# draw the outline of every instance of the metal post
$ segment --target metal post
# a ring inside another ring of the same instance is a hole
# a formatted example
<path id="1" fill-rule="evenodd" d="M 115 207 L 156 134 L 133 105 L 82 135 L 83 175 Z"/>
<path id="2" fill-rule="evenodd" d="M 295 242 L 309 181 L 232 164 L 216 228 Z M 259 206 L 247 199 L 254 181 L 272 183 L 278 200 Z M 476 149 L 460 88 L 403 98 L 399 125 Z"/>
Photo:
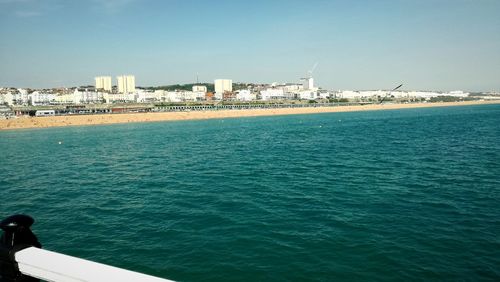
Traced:
<path id="1" fill-rule="evenodd" d="M 29 247 L 33 247 L 42 248 L 36 236 L 31 231 L 30 226 L 34 223 L 34 219 L 26 215 L 16 214 L 18 215 L 13 215 L 6 218 L 0 222 L 0 227 L 4 232 L 0 238 L 0 282 L 30 282 L 39 281 L 39 280 L 22 274 L 19 270 L 18 265 L 15 259 L 15 254 L 20 251 Z"/>

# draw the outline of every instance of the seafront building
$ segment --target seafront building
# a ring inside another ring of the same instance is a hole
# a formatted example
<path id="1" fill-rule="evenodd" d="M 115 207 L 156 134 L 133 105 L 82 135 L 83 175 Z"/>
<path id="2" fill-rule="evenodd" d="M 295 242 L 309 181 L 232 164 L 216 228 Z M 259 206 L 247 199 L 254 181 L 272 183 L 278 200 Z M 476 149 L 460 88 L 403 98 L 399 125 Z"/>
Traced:
<path id="1" fill-rule="evenodd" d="M 215 79 L 214 82 L 215 98 L 219 100 L 223 100 L 224 96 L 225 93 L 232 92 L 232 80 L 230 79 Z"/>
<path id="2" fill-rule="evenodd" d="M 236 91 L 236 100 L 241 101 L 250 101 L 257 100 L 257 94 L 247 89 L 242 90 Z"/>
<path id="3" fill-rule="evenodd" d="M 103 99 L 107 104 L 120 103 L 132 103 L 137 101 L 137 97 L 138 95 L 134 93 L 104 93 L 103 95 Z"/>
<path id="4" fill-rule="evenodd" d="M 133 93 L 136 91 L 135 86 L 135 76 L 131 75 L 124 75 L 120 76 L 117 76 L 117 82 L 118 92 L 121 93 L 127 94 L 128 93 Z"/>
<path id="5" fill-rule="evenodd" d="M 285 93 L 283 88 L 268 88 L 268 89 L 261 91 L 260 90 L 261 100 L 265 101 L 272 100 L 281 100 L 285 99 Z"/>
<path id="6" fill-rule="evenodd" d="M 39 91 L 35 91 L 28 95 L 29 104 L 33 105 L 34 106 L 48 105 L 53 104 L 55 103 L 56 95 L 52 93 L 48 93 Z"/>
<path id="7" fill-rule="evenodd" d="M 299 92 L 299 99 L 304 100 L 314 100 L 319 99 L 318 91 L 310 90 L 304 90 Z"/>
<path id="8" fill-rule="evenodd" d="M 46 89 L 32 89 L 0 88 L 0 103 L 12 107 L 63 105 L 131 103 L 177 103 L 210 101 L 214 97 L 212 92 L 208 92 L 207 85 L 192 85 L 192 91 L 182 90 L 169 91 L 165 90 L 135 89 L 135 77 L 131 75 L 117 76 L 118 85 L 115 90 L 111 84 L 111 76 L 101 76 L 95 77 L 96 87 L 82 87 Z M 243 84 L 239 83 L 237 91 L 233 91 L 233 83 L 231 79 L 216 79 L 214 82 L 215 100 L 228 100 L 248 102 L 253 101 L 291 101 L 295 100 L 310 101 L 318 100 L 334 102 L 339 100 L 355 102 L 373 102 L 393 100 L 401 102 L 402 101 L 429 100 L 441 97 L 448 97 L 467 98 L 471 94 L 461 91 L 440 92 L 432 91 L 403 91 L 367 90 L 357 91 L 347 90 L 329 91 L 314 86 L 313 77 L 303 78 L 303 83 Z M 484 93 L 481 99 L 500 99 L 500 93 Z M 478 97 L 477 93 L 473 96 Z"/>
<path id="9" fill-rule="evenodd" d="M 334 98 L 340 98 L 353 100 L 368 99 L 387 97 L 399 99 L 408 98 L 429 99 L 439 97 L 455 97 L 464 98 L 469 96 L 469 93 L 461 91 L 454 91 L 442 93 L 443 92 L 429 91 L 395 91 L 373 90 L 358 91 L 346 90 L 341 90 L 334 93 Z"/>
<path id="10" fill-rule="evenodd" d="M 59 105 L 67 105 L 78 104 L 81 100 L 82 99 L 78 99 L 74 93 L 63 93 L 55 96 L 55 103 Z"/>
<path id="11" fill-rule="evenodd" d="M 62 90 L 37 90 L 30 92 L 26 89 L 18 89 L 10 88 L 0 90 L 0 104 L 5 104 L 11 106 L 36 106 L 61 105 L 129 103 L 184 102 L 198 102 L 207 100 L 208 92 L 202 91 L 192 91 L 178 90 L 174 91 L 137 89 L 133 92 L 121 93 L 116 93 L 99 89 L 89 88 L 73 88 Z M 337 91 L 329 91 L 320 89 L 314 90 L 304 90 L 301 85 L 284 85 L 272 84 L 265 88 L 255 87 L 230 92 L 226 90 L 222 93 L 219 86 L 218 89 L 220 94 L 218 99 L 242 101 L 276 101 L 293 100 L 344 99 L 350 101 L 379 101 L 383 99 L 401 99 L 405 100 L 418 99 L 428 100 L 439 97 L 453 97 L 464 98 L 468 97 L 470 93 L 459 91 L 453 91 L 444 93 L 429 91 L 388 91 L 378 90 L 356 91 L 349 90 Z M 482 96 L 483 99 L 497 99 L 499 95 Z M 193 90 L 205 90 L 205 87 L 197 88 Z M 223 89 L 231 89 L 226 86 L 222 86 Z"/>
<path id="12" fill-rule="evenodd" d="M 0 94 L 0 104 L 5 104 L 10 106 L 14 105 L 14 96 L 11 91 L 1 91 Z"/>
<path id="13" fill-rule="evenodd" d="M 112 81 L 111 76 L 98 76 L 100 77 L 95 77 L 95 87 L 97 90 L 112 91 Z"/>
<path id="14" fill-rule="evenodd" d="M 314 78 L 310 77 L 306 78 L 304 78 L 303 81 L 303 90 L 312 90 L 316 89 L 314 87 Z"/>
<path id="15" fill-rule="evenodd" d="M 104 94 L 107 92 L 103 92 L 91 91 L 87 89 L 76 89 L 74 93 L 73 92 L 74 101 L 78 102 L 74 104 L 96 104 L 103 103 L 104 101 Z"/>
<path id="16" fill-rule="evenodd" d="M 0 104 L 11 106 L 39 106 L 62 105 L 132 103 L 172 103 L 199 102 L 215 100 L 238 101 L 248 102 L 253 101 L 278 101 L 283 102 L 296 100 L 300 101 L 335 102 L 378 102 L 382 101 L 409 102 L 419 100 L 430 100 L 442 97 L 454 97 L 464 99 L 469 97 L 469 93 L 461 91 L 440 92 L 434 91 L 407 91 L 365 90 L 357 91 L 347 90 L 329 91 L 315 86 L 311 70 L 306 78 L 301 78 L 301 83 L 280 83 L 274 82 L 269 84 L 255 83 L 237 83 L 235 92 L 233 89 L 233 81 L 229 79 L 214 79 L 214 93 L 208 92 L 207 85 L 197 84 L 193 85 L 191 91 L 183 90 L 168 91 L 159 89 L 143 88 L 136 89 L 135 82 L 135 76 L 131 75 L 117 76 L 117 87 L 113 88 L 111 76 L 95 76 L 95 88 L 90 86 L 84 87 L 42 89 L 0 88 Z M 481 95 L 475 92 L 472 96 L 484 99 L 500 99 L 500 93 L 492 92 Z"/>
<path id="17" fill-rule="evenodd" d="M 18 90 L 13 93 L 13 103 L 17 105 L 28 105 L 29 103 L 29 98 L 28 91 L 25 89 L 16 89 Z"/>

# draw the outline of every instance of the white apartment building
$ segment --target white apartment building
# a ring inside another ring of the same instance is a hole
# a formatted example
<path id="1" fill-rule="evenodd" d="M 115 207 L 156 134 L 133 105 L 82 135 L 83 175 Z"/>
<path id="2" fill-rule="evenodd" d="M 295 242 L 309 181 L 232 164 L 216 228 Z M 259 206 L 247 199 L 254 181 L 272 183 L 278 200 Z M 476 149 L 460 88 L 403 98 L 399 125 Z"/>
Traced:
<path id="1" fill-rule="evenodd" d="M 77 89 L 76 88 L 73 94 L 73 103 L 76 104 L 95 104 L 102 103 L 104 100 L 104 92 L 89 91 L 86 89 L 81 91 Z"/>
<path id="2" fill-rule="evenodd" d="M 314 90 L 314 79 L 311 77 L 307 78 L 305 78 L 303 82 L 303 90 Z"/>
<path id="3" fill-rule="evenodd" d="M 57 95 L 50 93 L 45 93 L 37 91 L 28 94 L 29 103 L 34 106 L 45 105 L 49 105 L 55 103 L 55 96 Z"/>
<path id="4" fill-rule="evenodd" d="M 230 79 L 217 79 L 214 81 L 215 91 L 215 98 L 221 100 L 223 99 L 223 94 L 226 92 L 232 92 L 232 80 Z"/>
<path id="5" fill-rule="evenodd" d="M 75 102 L 75 97 L 74 93 L 66 93 L 62 94 L 56 95 L 55 99 L 55 103 L 58 104 L 78 104 L 76 103 Z"/>
<path id="6" fill-rule="evenodd" d="M 118 92 L 121 93 L 127 94 L 128 93 L 134 93 L 135 91 L 135 76 L 131 75 L 123 75 L 121 76 L 117 76 L 117 80 Z"/>
<path id="7" fill-rule="evenodd" d="M 95 77 L 95 88 L 107 91 L 111 91 L 112 89 L 112 81 L 111 76 L 98 76 L 100 77 Z"/>

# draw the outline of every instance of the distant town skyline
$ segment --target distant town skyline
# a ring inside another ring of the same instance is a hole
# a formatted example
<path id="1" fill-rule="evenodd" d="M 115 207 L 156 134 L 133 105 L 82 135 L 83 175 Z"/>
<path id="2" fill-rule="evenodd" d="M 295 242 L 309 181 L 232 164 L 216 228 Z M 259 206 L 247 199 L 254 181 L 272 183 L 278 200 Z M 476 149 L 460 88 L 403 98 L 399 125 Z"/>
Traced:
<path id="1" fill-rule="evenodd" d="M 326 89 L 389 89 L 404 82 L 404 89 L 448 91 L 454 90 L 475 91 L 500 91 L 500 1 L 491 0 L 475 1 L 462 0 L 384 1 L 299 1 L 291 0 L 259 1 L 99 0 L 70 1 L 56 0 L 0 0 L 0 87 L 48 88 L 93 85 L 95 76 L 129 73 L 136 75 L 136 86 L 154 86 L 201 81 L 212 82 L 218 78 L 229 78 L 236 82 L 270 83 L 275 82 L 299 82 L 319 62 L 313 74 L 315 84 Z"/>

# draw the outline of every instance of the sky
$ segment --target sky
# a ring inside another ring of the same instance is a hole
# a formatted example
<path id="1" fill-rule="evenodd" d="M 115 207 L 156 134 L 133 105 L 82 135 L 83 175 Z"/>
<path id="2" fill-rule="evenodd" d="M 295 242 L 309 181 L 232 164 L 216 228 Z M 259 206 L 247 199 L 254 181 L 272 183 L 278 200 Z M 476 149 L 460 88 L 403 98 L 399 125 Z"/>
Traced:
<path id="1" fill-rule="evenodd" d="M 137 86 L 155 86 L 181 83 L 210 82 L 220 77 L 248 83 L 297 82 L 317 63 L 313 76 L 317 85 L 325 89 L 346 90 L 390 89 L 402 83 L 404 90 L 471 91 L 500 91 L 500 0 L 347 0 L 343 1 L 327 0 L 210 0 L 81 0 L 77 1 L 57 0 L 0 0 L 0 87 L 19 87 L 46 88 L 67 86 L 94 85 L 94 76 L 111 75 L 116 85 L 116 75 L 134 74 Z"/>

